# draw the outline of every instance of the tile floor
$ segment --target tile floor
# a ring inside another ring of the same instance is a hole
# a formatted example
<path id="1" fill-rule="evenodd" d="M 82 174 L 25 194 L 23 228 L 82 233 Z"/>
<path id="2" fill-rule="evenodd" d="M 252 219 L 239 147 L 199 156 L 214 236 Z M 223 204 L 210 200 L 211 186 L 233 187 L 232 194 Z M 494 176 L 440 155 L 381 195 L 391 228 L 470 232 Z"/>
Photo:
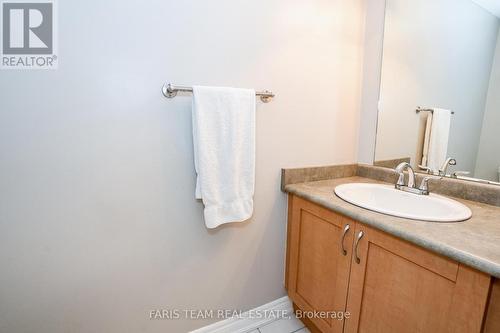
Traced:
<path id="1" fill-rule="evenodd" d="M 258 328 L 258 329 L 249 333 L 310 333 L 310 332 L 299 319 L 294 317 L 289 319 L 283 319 L 277 320 Z"/>

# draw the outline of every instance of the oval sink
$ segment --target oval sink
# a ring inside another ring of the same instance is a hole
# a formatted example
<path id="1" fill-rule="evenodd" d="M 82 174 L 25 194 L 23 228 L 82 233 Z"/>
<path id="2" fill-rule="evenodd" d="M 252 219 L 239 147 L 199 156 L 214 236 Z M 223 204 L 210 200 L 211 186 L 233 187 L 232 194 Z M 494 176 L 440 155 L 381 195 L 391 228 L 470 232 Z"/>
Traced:
<path id="1" fill-rule="evenodd" d="M 443 196 L 434 194 L 426 195 L 421 195 L 405 192 L 395 189 L 393 185 L 388 185 L 364 183 L 352 183 L 336 186 L 335 191 L 336 195 L 342 199 L 354 205 L 384 214 L 411 219 L 427 221 L 442 222 L 455 222 L 467 220 L 472 216 L 471 210 L 466 206 L 461 203 Z"/>

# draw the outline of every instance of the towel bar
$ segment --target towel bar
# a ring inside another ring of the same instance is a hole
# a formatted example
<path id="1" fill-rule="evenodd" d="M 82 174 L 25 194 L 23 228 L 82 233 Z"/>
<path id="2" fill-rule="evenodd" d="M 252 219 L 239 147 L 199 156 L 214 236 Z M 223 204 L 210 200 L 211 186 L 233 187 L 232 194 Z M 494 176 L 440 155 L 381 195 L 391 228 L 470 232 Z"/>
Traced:
<path id="1" fill-rule="evenodd" d="M 426 108 L 417 107 L 416 112 L 417 114 L 421 112 L 429 112 L 433 113 L 434 111 L 434 109 Z M 451 114 L 455 114 L 455 112 L 453 111 L 451 111 Z"/>
<path id="2" fill-rule="evenodd" d="M 180 86 L 174 85 L 170 83 L 167 83 L 163 85 L 162 90 L 163 95 L 168 98 L 172 98 L 176 96 L 178 92 L 192 92 L 193 88 L 192 87 Z M 275 95 L 275 94 L 270 91 L 264 90 L 266 91 L 260 91 L 256 92 L 256 96 L 259 96 L 262 102 L 266 103 L 270 102 Z"/>

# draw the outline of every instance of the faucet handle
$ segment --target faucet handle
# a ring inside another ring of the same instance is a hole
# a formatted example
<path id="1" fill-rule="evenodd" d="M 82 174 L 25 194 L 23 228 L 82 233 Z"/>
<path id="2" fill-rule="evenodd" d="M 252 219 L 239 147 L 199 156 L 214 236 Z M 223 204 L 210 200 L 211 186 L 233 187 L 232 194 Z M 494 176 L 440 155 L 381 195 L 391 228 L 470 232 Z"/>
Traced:
<path id="1" fill-rule="evenodd" d="M 405 177 L 404 173 L 399 173 L 398 181 L 397 181 L 396 185 L 400 186 L 404 186 L 405 184 Z"/>
<path id="2" fill-rule="evenodd" d="M 418 168 L 424 171 L 429 174 L 433 173 L 433 170 L 430 168 L 426 166 L 420 165 L 418 165 Z"/>
<path id="3" fill-rule="evenodd" d="M 429 194 L 429 190 L 428 185 L 429 180 L 433 179 L 433 177 L 424 177 L 421 182 L 420 187 L 419 185 L 419 189 L 421 193 L 422 194 L 427 195 Z"/>

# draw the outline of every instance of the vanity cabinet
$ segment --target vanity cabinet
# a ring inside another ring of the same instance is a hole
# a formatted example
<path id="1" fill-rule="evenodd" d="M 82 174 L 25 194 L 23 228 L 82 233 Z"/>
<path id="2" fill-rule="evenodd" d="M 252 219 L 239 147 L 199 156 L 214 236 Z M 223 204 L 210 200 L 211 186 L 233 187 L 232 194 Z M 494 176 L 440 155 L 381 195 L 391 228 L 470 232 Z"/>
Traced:
<path id="1" fill-rule="evenodd" d="M 327 210 L 297 197 L 292 197 L 289 210 L 288 266 L 288 294 L 293 301 L 302 311 L 320 311 L 326 313 L 343 310 L 347 300 L 352 245 L 354 224 L 346 219 Z M 342 332 L 343 322 L 332 318 L 312 318 L 313 323 L 323 332 Z"/>
<path id="2" fill-rule="evenodd" d="M 311 314 L 312 330 L 325 333 L 336 332 L 398 333 L 413 332 L 442 332 L 459 333 L 482 332 L 492 280 L 490 276 L 449 259 L 340 215 L 296 196 L 289 195 L 289 209 L 286 287 L 289 295 L 297 309 Z M 349 312 L 350 317 L 343 320 L 332 318 L 332 312 Z"/>

